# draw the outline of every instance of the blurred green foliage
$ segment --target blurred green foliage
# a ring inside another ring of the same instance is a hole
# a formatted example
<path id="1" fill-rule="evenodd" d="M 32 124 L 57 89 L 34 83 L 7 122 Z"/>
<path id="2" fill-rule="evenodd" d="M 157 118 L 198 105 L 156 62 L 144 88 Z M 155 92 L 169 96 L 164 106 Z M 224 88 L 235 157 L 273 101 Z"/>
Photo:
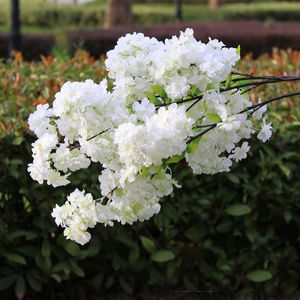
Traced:
<path id="1" fill-rule="evenodd" d="M 60 28 L 63 26 L 68 28 L 93 27 L 102 27 L 104 22 L 105 8 L 105 3 L 100 2 L 90 3 L 83 5 L 68 5 L 56 4 L 39 0 L 20 0 L 21 6 L 21 22 L 26 30 L 41 31 L 36 28 L 43 28 L 43 30 L 50 30 Z M 222 5 L 217 11 L 210 11 L 207 4 L 191 4 L 187 3 L 183 4 L 183 21 L 187 22 L 196 21 L 238 20 L 256 19 L 261 20 L 295 21 L 300 20 L 300 3 L 294 2 L 269 2 L 260 1 L 251 3 L 237 3 Z M 133 7 L 134 21 L 136 25 L 146 26 L 174 22 L 175 8 L 175 2 L 172 0 L 170 4 L 164 3 L 134 3 Z M 10 21 L 10 16 L 9 1 L 5 0 L 0 0 L 0 20 L 1 30 L 8 30 L 8 25 Z"/>
<path id="2" fill-rule="evenodd" d="M 269 116 L 274 126 L 274 137 L 264 145 L 253 138 L 251 154 L 229 173 L 212 176 L 193 176 L 185 164 L 178 166 L 174 173 L 182 184 L 182 188 L 177 190 L 163 201 L 161 213 L 148 221 L 130 226 L 116 225 L 110 229 L 99 225 L 93 230 L 91 242 L 82 248 L 63 237 L 62 230 L 56 227 L 50 214 L 55 203 L 63 203 L 66 196 L 75 186 L 55 189 L 35 183 L 27 173 L 27 164 L 31 161 L 30 144 L 35 138 L 27 130 L 26 119 L 37 104 L 48 102 L 65 81 L 91 78 L 98 81 L 105 76 L 103 60 L 94 60 L 85 52 L 78 52 L 73 59 L 43 57 L 41 62 L 23 62 L 19 53 L 13 62 L 0 62 L 0 228 L 0 299 L 26 298 L 31 299 L 93 299 L 108 294 L 132 294 L 144 297 L 156 294 L 176 299 L 188 291 L 190 296 L 202 297 L 193 291 L 212 291 L 204 294 L 203 299 L 220 299 L 224 297 L 241 299 L 250 295 L 262 299 L 274 296 L 294 294 L 299 291 L 300 269 L 299 239 L 300 217 L 300 104 L 295 100 L 289 99 L 269 109 Z M 276 52 L 270 57 L 266 55 L 257 60 L 245 57 L 237 68 L 242 71 L 266 75 L 280 74 L 299 75 L 300 63 L 300 52 Z M 99 195 L 97 177 L 83 171 L 73 175 L 73 184 Z M 260 88 L 259 95 L 265 98 L 299 89 L 299 83 L 270 85 Z M 257 94 L 252 94 L 253 101 L 257 101 Z M 94 165 L 96 175 L 100 166 Z"/>
<path id="3" fill-rule="evenodd" d="M 255 3 L 255 2 L 247 4 L 240 3 L 232 4 L 225 5 L 222 9 L 223 18 L 226 20 L 249 20 L 276 21 L 300 21 L 300 3 L 292 2 L 268 2 L 260 1 L 259 3 Z"/>

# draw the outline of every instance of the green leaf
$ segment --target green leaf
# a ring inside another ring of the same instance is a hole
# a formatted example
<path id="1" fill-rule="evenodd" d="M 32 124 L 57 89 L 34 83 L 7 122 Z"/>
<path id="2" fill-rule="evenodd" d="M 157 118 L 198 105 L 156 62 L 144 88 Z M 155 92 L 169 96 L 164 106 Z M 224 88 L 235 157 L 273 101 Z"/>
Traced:
<path id="1" fill-rule="evenodd" d="M 197 138 L 191 142 L 188 146 L 186 151 L 191 154 L 195 153 L 195 152 L 197 149 L 199 143 L 202 137 L 201 136 Z"/>
<path id="2" fill-rule="evenodd" d="M 284 214 L 284 218 L 287 224 L 288 223 L 293 219 L 292 213 L 288 210 L 285 210 L 283 216 Z"/>
<path id="3" fill-rule="evenodd" d="M 91 257 L 92 257 L 98 254 L 101 247 L 100 240 L 100 239 L 93 238 L 90 242 L 88 246 L 87 253 L 88 251 L 88 256 Z"/>
<path id="4" fill-rule="evenodd" d="M 271 279 L 272 278 L 272 274 L 270 272 L 263 270 L 256 270 L 247 274 L 246 277 L 248 280 L 259 283 L 259 282 L 263 282 Z"/>
<path id="5" fill-rule="evenodd" d="M 129 294 L 132 294 L 133 292 L 133 288 L 127 280 L 126 282 L 126 279 L 122 276 L 120 276 L 119 280 L 118 280 L 121 287 L 123 291 Z"/>
<path id="6" fill-rule="evenodd" d="M 51 252 L 50 245 L 49 241 L 46 239 L 45 239 L 42 244 L 42 255 L 45 257 L 50 257 Z"/>
<path id="7" fill-rule="evenodd" d="M 230 74 L 227 78 L 225 83 L 225 87 L 228 88 L 229 88 L 231 84 L 232 74 Z"/>
<path id="8" fill-rule="evenodd" d="M 239 184 L 240 182 L 240 180 L 238 176 L 234 175 L 229 173 L 228 175 L 227 173 L 227 178 L 232 182 L 236 184 Z"/>
<path id="9" fill-rule="evenodd" d="M 66 273 L 70 273 L 70 266 L 67 262 L 63 261 L 65 262 L 60 262 L 54 265 L 52 269 L 50 270 L 55 273 L 57 272 L 64 271 Z"/>
<path id="10" fill-rule="evenodd" d="M 200 96 L 201 94 L 201 92 L 199 88 L 197 87 L 192 87 L 190 91 L 190 93 L 194 96 Z"/>
<path id="11" fill-rule="evenodd" d="M 51 274 L 51 277 L 56 281 L 59 283 L 61 282 L 61 279 L 59 275 L 57 274 Z"/>
<path id="12" fill-rule="evenodd" d="M 26 264 L 26 261 L 24 257 L 18 254 L 12 253 L 7 253 L 3 255 L 9 260 L 16 263 L 21 264 Z"/>
<path id="13" fill-rule="evenodd" d="M 137 246 L 136 248 L 131 250 L 129 256 L 128 260 L 130 264 L 134 264 L 135 263 L 139 260 L 140 254 L 139 248 Z"/>
<path id="14" fill-rule="evenodd" d="M 40 292 L 42 290 L 42 286 L 40 282 L 29 273 L 28 275 L 28 273 L 26 274 L 27 280 L 31 288 L 35 291 Z"/>
<path id="15" fill-rule="evenodd" d="M 15 294 L 18 300 L 22 300 L 24 298 L 26 290 L 26 285 L 25 280 L 23 276 L 19 276 L 16 282 L 15 287 Z"/>
<path id="16" fill-rule="evenodd" d="M 204 112 L 207 113 L 208 109 L 206 102 L 207 101 L 202 101 L 203 105 Z"/>
<path id="17" fill-rule="evenodd" d="M 149 169 L 150 168 L 143 166 L 141 170 L 142 177 L 143 176 L 147 176 L 149 173 Z"/>
<path id="18" fill-rule="evenodd" d="M 186 236 L 191 240 L 195 242 L 199 241 L 200 240 L 202 235 L 201 233 L 201 229 L 196 227 L 192 227 L 188 229 L 185 233 Z"/>
<path id="19" fill-rule="evenodd" d="M 154 92 L 155 93 L 163 98 L 167 96 L 167 95 L 164 89 L 159 85 L 155 85 L 151 86 L 151 88 Z"/>
<path id="20" fill-rule="evenodd" d="M 220 122 L 223 120 L 218 116 L 220 115 L 214 114 L 207 114 L 207 117 L 212 121 L 216 123 Z"/>
<path id="21" fill-rule="evenodd" d="M 120 269 L 123 264 L 123 259 L 117 254 L 116 253 L 113 257 L 111 264 L 114 270 L 117 271 Z"/>
<path id="22" fill-rule="evenodd" d="M 75 256 L 79 255 L 80 251 L 80 249 L 78 245 L 75 242 L 69 241 L 68 240 L 64 246 L 65 249 L 70 255 Z"/>
<path id="23" fill-rule="evenodd" d="M 181 155 L 175 155 L 171 157 L 166 160 L 166 164 L 172 164 L 177 163 L 183 159 L 184 158 L 184 154 L 179 154 Z"/>
<path id="24" fill-rule="evenodd" d="M 165 262 L 172 260 L 176 257 L 175 256 L 171 251 L 165 250 L 159 250 L 153 253 L 152 252 L 151 258 L 153 261 L 162 263 Z"/>
<path id="25" fill-rule="evenodd" d="M 235 204 L 227 208 L 226 209 L 225 211 L 230 215 L 235 216 L 242 216 L 250 213 L 251 212 L 251 208 L 248 205 L 244 204 Z"/>
<path id="26" fill-rule="evenodd" d="M 113 285 L 115 282 L 115 277 L 114 275 L 110 275 L 110 276 L 106 278 L 105 284 L 105 288 L 108 289 L 113 286 Z"/>
<path id="27" fill-rule="evenodd" d="M 159 100 L 153 93 L 149 92 L 145 92 L 145 94 L 149 100 L 149 101 L 155 105 L 159 105 L 162 104 L 160 100 L 159 102 Z"/>
<path id="28" fill-rule="evenodd" d="M 284 165 L 279 165 L 279 167 L 284 175 L 288 178 L 290 178 L 291 174 L 291 170 L 286 166 Z"/>
<path id="29" fill-rule="evenodd" d="M 39 255 L 35 256 L 35 260 L 38 266 L 45 272 L 47 272 L 51 267 L 51 261 L 49 257 L 45 257 L 40 254 L 37 254 Z"/>
<path id="30" fill-rule="evenodd" d="M 17 231 L 13 231 L 10 235 L 9 233 L 9 238 L 14 239 L 16 239 L 20 237 L 24 237 L 27 239 L 25 240 L 30 240 L 36 238 L 38 236 L 35 232 L 23 230 L 15 230 Z"/>
<path id="31" fill-rule="evenodd" d="M 16 137 L 12 142 L 12 144 L 17 146 L 21 144 L 24 140 L 24 138 L 22 137 Z"/>
<path id="32" fill-rule="evenodd" d="M 85 274 L 83 269 L 79 267 L 76 261 L 71 261 L 71 266 L 72 270 L 76 275 L 80 277 L 84 277 Z"/>
<path id="33" fill-rule="evenodd" d="M 11 286 L 16 280 L 18 276 L 17 274 L 12 274 L 14 275 L 9 275 L 5 277 L 0 278 L 0 291 L 3 290 L 4 290 Z"/>
<path id="34" fill-rule="evenodd" d="M 150 254 L 154 252 L 156 248 L 154 242 L 148 238 L 143 236 L 140 237 L 140 238 L 143 246 L 146 251 L 150 253 Z"/>
<path id="35" fill-rule="evenodd" d="M 236 49 L 236 54 L 239 55 L 241 54 L 241 47 L 239 44 L 238 47 Z"/>
<path id="36" fill-rule="evenodd" d="M 103 273 L 99 273 L 101 274 L 97 274 L 90 282 L 90 285 L 97 291 L 99 291 L 100 287 L 102 286 L 104 277 Z"/>

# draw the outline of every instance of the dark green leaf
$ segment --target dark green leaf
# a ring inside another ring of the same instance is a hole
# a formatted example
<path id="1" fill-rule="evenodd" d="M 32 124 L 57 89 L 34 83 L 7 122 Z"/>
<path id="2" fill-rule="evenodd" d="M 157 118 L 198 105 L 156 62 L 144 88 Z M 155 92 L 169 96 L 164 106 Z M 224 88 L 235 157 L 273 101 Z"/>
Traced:
<path id="1" fill-rule="evenodd" d="M 57 274 L 51 274 L 51 277 L 56 281 L 59 283 L 61 283 L 61 277 Z"/>
<path id="2" fill-rule="evenodd" d="M 50 244 L 48 240 L 46 239 L 45 239 L 42 244 L 42 255 L 45 257 L 50 257 L 51 253 Z"/>
<path id="3" fill-rule="evenodd" d="M 265 270 L 256 270 L 247 274 L 246 276 L 248 280 L 259 283 L 259 282 L 263 282 L 271 279 L 272 278 L 272 274 L 269 272 Z"/>
<path id="4" fill-rule="evenodd" d="M 40 291 L 42 290 L 42 286 L 40 282 L 33 276 L 31 274 L 27 274 L 27 276 L 26 274 L 27 280 L 31 288 L 35 291 L 41 292 Z"/>
<path id="5" fill-rule="evenodd" d="M 75 256 L 79 255 L 80 251 L 80 248 L 75 242 L 71 241 L 66 241 L 65 245 L 64 246 L 65 249 L 70 255 Z"/>
<path id="6" fill-rule="evenodd" d="M 225 211 L 230 215 L 235 216 L 242 216 L 250 213 L 251 212 L 251 208 L 248 205 L 244 204 L 235 204 L 227 208 L 226 209 Z"/>
<path id="7" fill-rule="evenodd" d="M 153 261 L 162 263 L 165 262 L 172 260 L 176 257 L 175 256 L 171 251 L 165 250 L 159 250 L 153 253 L 152 252 L 151 258 Z"/>
<path id="8" fill-rule="evenodd" d="M 129 294 L 132 294 L 133 290 L 133 288 L 126 280 L 122 275 L 119 279 L 119 282 L 121 287 L 123 291 Z"/>
<path id="9" fill-rule="evenodd" d="M 85 274 L 83 269 L 80 267 L 79 266 L 77 262 L 73 261 L 71 261 L 71 264 L 72 270 L 76 275 L 80 277 L 84 277 Z"/>
<path id="10" fill-rule="evenodd" d="M 144 248 L 147 252 L 152 253 L 154 252 L 156 247 L 155 246 L 154 242 L 148 238 L 143 236 L 141 237 L 140 237 L 142 244 Z"/>
<path id="11" fill-rule="evenodd" d="M 19 276 L 16 282 L 15 287 L 15 293 L 18 300 L 22 300 L 24 298 L 26 290 L 26 285 L 25 280 L 23 276 Z"/>
<path id="12" fill-rule="evenodd" d="M 13 284 L 16 280 L 18 276 L 17 274 L 13 274 L 11 275 L 10 275 L 0 278 L 0 291 L 3 290 L 4 290 L 13 285 Z"/>
<path id="13" fill-rule="evenodd" d="M 24 257 L 18 254 L 12 253 L 7 253 L 3 255 L 5 256 L 5 257 L 11 261 L 16 263 L 19 264 L 26 264 L 26 261 Z"/>

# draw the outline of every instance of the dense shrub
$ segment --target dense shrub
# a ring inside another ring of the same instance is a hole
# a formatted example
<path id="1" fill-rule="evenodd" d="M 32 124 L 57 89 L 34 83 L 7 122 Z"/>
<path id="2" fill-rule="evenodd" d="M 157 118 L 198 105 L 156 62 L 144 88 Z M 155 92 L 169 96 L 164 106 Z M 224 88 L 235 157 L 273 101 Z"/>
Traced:
<path id="1" fill-rule="evenodd" d="M 39 26 L 43 27 L 66 26 L 99 26 L 103 24 L 104 18 L 104 10 L 100 8 L 98 9 L 93 7 L 71 6 L 46 6 L 46 8 L 33 10 L 29 13 L 25 13 L 21 16 L 23 24 Z"/>
<path id="2" fill-rule="evenodd" d="M 85 248 L 64 239 L 61 229 L 56 227 L 50 215 L 51 209 L 56 202 L 62 203 L 65 196 L 73 187 L 54 189 L 33 182 L 25 169 L 31 159 L 30 143 L 33 139 L 27 129 L 26 118 L 38 103 L 44 103 L 51 99 L 64 81 L 90 78 L 99 81 L 105 74 L 102 60 L 96 61 L 84 52 L 80 52 L 70 61 L 61 61 L 51 57 L 44 57 L 40 63 L 25 63 L 19 54 L 14 62 L 0 63 L 0 236 L 0 281 L 1 299 L 12 299 L 14 292 L 21 300 L 25 292 L 29 299 L 93 299 L 106 293 L 126 293 L 147 296 L 155 294 L 167 295 L 172 299 L 185 296 L 182 291 L 190 291 L 189 296 L 199 297 L 193 291 L 213 291 L 204 294 L 203 299 L 228 297 L 232 299 L 240 295 L 279 296 L 283 294 L 294 294 L 299 288 L 299 276 L 300 260 L 299 248 L 300 212 L 299 134 L 300 106 L 296 101 L 288 100 L 276 106 L 270 115 L 276 130 L 271 141 L 265 144 L 253 142 L 253 149 L 247 160 L 239 164 L 231 173 L 214 176 L 192 176 L 185 165 L 180 166 L 180 172 L 176 172 L 183 183 L 183 188 L 178 190 L 169 198 L 164 200 L 161 213 L 149 221 L 132 226 L 96 227 L 92 240 Z M 258 74 L 299 74 L 300 64 L 300 52 L 275 52 L 272 57 L 265 56 L 256 62 L 248 56 L 241 62 L 239 69 Z M 277 85 L 261 88 L 260 93 L 264 97 L 299 89 L 299 84 L 291 83 L 287 85 Z M 97 194 L 98 186 L 97 179 L 81 172 L 74 177 L 75 185 L 85 182 L 84 188 Z"/>
<path id="3" fill-rule="evenodd" d="M 261 3 L 239 4 L 231 4 L 227 5 L 222 8 L 222 12 L 224 19 L 231 20 L 266 20 L 289 21 L 300 21 L 300 7 L 299 3 L 290 3 L 286 2 L 280 3 L 267 3 L 259 2 Z"/>
<path id="4" fill-rule="evenodd" d="M 124 35 L 128 32 L 142 32 L 149 36 L 153 36 L 161 40 L 163 40 L 177 34 L 180 30 L 184 30 L 187 27 L 194 28 L 195 36 L 198 40 L 207 41 L 209 37 L 213 38 L 217 38 L 221 40 L 229 46 L 236 46 L 240 44 L 243 50 L 243 55 L 251 51 L 256 56 L 267 51 L 271 51 L 273 47 L 278 47 L 284 49 L 290 47 L 296 49 L 300 49 L 300 27 L 298 22 L 278 22 L 271 24 L 267 24 L 256 21 L 237 21 L 233 22 L 194 23 L 173 24 L 169 24 L 161 26 L 125 28 L 120 28 L 107 30 L 103 29 L 97 30 L 79 30 L 68 33 L 68 38 L 71 54 L 80 46 L 90 52 L 93 56 L 98 57 L 114 47 L 118 38 Z"/>
<path id="5" fill-rule="evenodd" d="M 256 3 L 258 2 L 248 3 L 236 3 L 221 5 L 217 11 L 212 12 L 208 11 L 207 5 L 207 0 L 203 0 L 204 4 L 196 0 L 192 0 L 193 3 L 184 3 L 183 8 L 183 20 L 188 21 L 219 20 L 254 20 L 300 21 L 300 3 L 292 2 Z M 46 28 L 56 28 L 60 26 L 77 27 L 100 27 L 104 24 L 105 4 L 73 5 L 56 5 L 39 0 L 32 1 L 27 0 L 21 7 L 21 23 L 25 26 L 38 26 Z M 174 0 L 169 0 L 169 4 L 158 1 L 146 1 L 150 3 L 137 3 L 133 6 L 134 22 L 137 25 L 146 26 L 158 24 L 174 22 L 175 6 Z M 10 11 L 7 3 L 3 0 L 0 1 L 4 1 L 0 11 L 0 25 L 4 25 L 9 24 L 10 18 Z M 228 1 L 225 3 L 230 3 L 234 1 Z"/>
<path id="6" fill-rule="evenodd" d="M 35 59 L 40 58 L 40 55 L 48 55 L 51 51 L 54 46 L 55 42 L 54 36 L 51 34 L 23 34 L 22 37 L 21 47 L 23 52 L 26 59 Z M 8 57 L 9 51 L 9 34 L 0 34 L 0 57 Z"/>
<path id="7" fill-rule="evenodd" d="M 22 24 L 28 26 L 53 27 L 60 26 L 97 26 L 102 25 L 104 18 L 104 7 L 99 5 L 99 8 L 92 7 L 79 5 L 55 5 L 39 1 L 34 5 L 28 4 L 30 5 L 21 6 L 20 14 L 21 22 Z M 8 24 L 10 20 L 9 8 L 7 8 L 0 11 L 0 24 Z"/>

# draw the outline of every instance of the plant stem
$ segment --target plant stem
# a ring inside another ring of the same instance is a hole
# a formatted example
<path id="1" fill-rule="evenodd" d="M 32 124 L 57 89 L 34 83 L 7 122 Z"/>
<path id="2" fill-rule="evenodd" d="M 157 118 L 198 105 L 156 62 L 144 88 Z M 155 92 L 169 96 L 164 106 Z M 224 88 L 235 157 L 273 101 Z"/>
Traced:
<path id="1" fill-rule="evenodd" d="M 254 76 L 245 74 L 244 76 L 249 76 L 248 80 L 255 79 L 255 81 L 244 83 L 226 88 L 224 89 L 220 89 L 220 93 L 230 91 L 235 89 L 239 90 L 240 88 L 249 87 L 251 87 L 245 91 L 241 92 L 243 93 L 247 92 L 258 87 L 262 85 L 276 83 L 281 82 L 300 81 L 300 76 L 281 76 L 283 77 L 275 76 Z M 203 94 L 201 95 L 184 99 L 180 101 L 175 102 L 175 103 L 180 104 L 191 101 L 192 101 L 196 100 L 187 108 L 187 112 L 188 111 L 200 101 L 203 99 Z M 163 104 L 156 105 L 157 107 L 166 106 L 170 104 L 163 103 Z M 240 75 L 243 73 L 233 73 L 236 74 Z M 246 81 L 246 78 L 242 79 Z"/>
<path id="2" fill-rule="evenodd" d="M 251 110 L 256 110 L 262 107 L 263 106 L 273 102 L 282 100 L 283 99 L 296 96 L 300 96 L 300 91 L 296 91 L 296 92 L 289 93 L 279 96 L 269 99 L 265 101 L 248 107 L 242 110 L 235 115 L 240 114 L 247 112 Z M 221 121 L 213 124 L 203 125 L 203 127 L 208 127 L 208 128 L 194 136 L 190 138 L 187 142 L 187 144 L 191 143 L 191 142 L 207 133 L 213 129 L 219 124 L 223 122 Z M 200 126 L 196 126 L 195 128 L 201 128 L 201 124 Z"/>
<path id="3" fill-rule="evenodd" d="M 214 123 L 216 124 L 212 124 L 210 127 L 194 136 L 190 138 L 187 142 L 187 144 L 191 143 L 193 141 L 202 136 L 217 126 L 218 123 Z"/>
<path id="4" fill-rule="evenodd" d="M 230 80 L 234 82 L 248 80 L 253 79 L 257 79 L 262 80 L 269 79 L 282 81 L 293 80 L 300 80 L 300 77 L 298 76 L 255 76 L 250 74 L 246 74 L 237 72 L 232 72 L 233 76 L 234 75 L 244 76 L 241 78 L 234 78 Z"/>
<path id="5" fill-rule="evenodd" d="M 290 93 L 275 97 L 265 101 L 251 106 L 246 108 L 238 113 L 239 114 L 246 112 L 253 109 L 259 108 L 270 103 L 281 100 L 287 98 L 296 96 L 300 96 L 300 91 L 298 91 Z"/>
<path id="6" fill-rule="evenodd" d="M 110 129 L 105 129 L 107 130 L 104 130 L 101 132 L 94 135 L 87 139 L 87 141 L 89 141 L 98 136 L 108 131 Z"/>

